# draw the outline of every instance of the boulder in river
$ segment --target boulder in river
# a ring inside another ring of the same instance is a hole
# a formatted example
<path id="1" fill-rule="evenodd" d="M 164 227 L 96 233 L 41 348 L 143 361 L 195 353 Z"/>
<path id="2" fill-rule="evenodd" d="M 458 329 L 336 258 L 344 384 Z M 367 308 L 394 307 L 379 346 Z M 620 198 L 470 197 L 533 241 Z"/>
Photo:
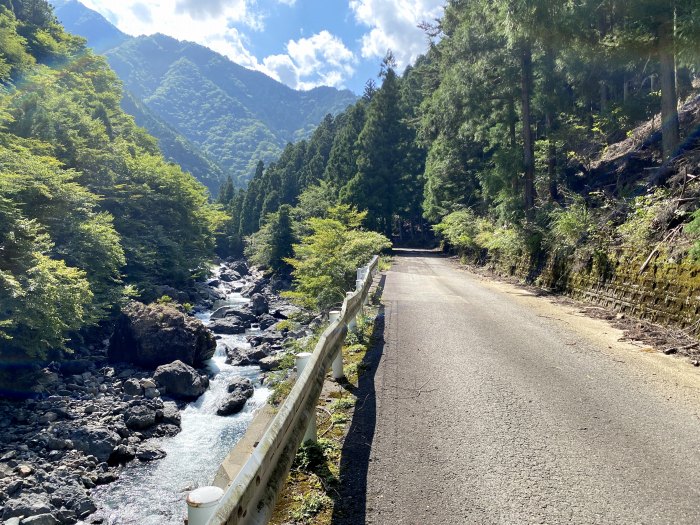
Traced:
<path id="1" fill-rule="evenodd" d="M 223 334 L 240 334 L 245 333 L 245 323 L 234 317 L 227 317 L 229 318 L 218 319 L 210 323 L 209 327 L 214 333 Z"/>
<path id="2" fill-rule="evenodd" d="M 254 393 L 254 389 L 252 383 L 247 378 L 236 378 L 228 387 L 229 394 L 218 407 L 217 414 L 221 416 L 231 415 L 240 412 L 244 407 L 246 402 Z"/>
<path id="3" fill-rule="evenodd" d="M 269 305 L 267 299 L 261 293 L 257 293 L 252 295 L 250 303 L 250 308 L 253 314 L 257 316 L 269 313 Z"/>
<path id="4" fill-rule="evenodd" d="M 154 379 L 159 386 L 160 390 L 165 392 L 172 397 L 187 400 L 194 400 L 204 393 L 209 385 L 209 381 L 207 375 L 200 375 L 195 369 L 178 360 L 171 363 L 159 366 L 156 370 L 154 375 Z"/>
<path id="5" fill-rule="evenodd" d="M 242 276 L 249 275 L 249 268 L 247 264 L 244 260 L 238 260 L 231 262 L 227 263 L 228 268 L 236 272 Z"/>
<path id="6" fill-rule="evenodd" d="M 269 346 L 262 345 L 258 347 L 242 348 L 238 347 L 226 349 L 226 363 L 236 366 L 244 366 L 257 365 L 261 360 L 269 355 L 272 351 Z"/>
<path id="7" fill-rule="evenodd" d="M 226 318 L 234 318 L 240 321 L 247 323 L 255 322 L 257 317 L 254 313 L 249 310 L 239 307 L 241 306 L 225 305 L 227 306 L 222 306 L 214 311 L 211 315 L 210 319 L 214 320 Z"/>
<path id="8" fill-rule="evenodd" d="M 134 301 L 124 307 L 109 344 L 109 357 L 112 362 L 127 361 L 151 368 L 178 360 L 190 365 L 195 365 L 213 357 L 216 347 L 216 342 L 210 331 L 197 319 L 186 315 L 171 306 L 155 304 L 146 305 Z"/>

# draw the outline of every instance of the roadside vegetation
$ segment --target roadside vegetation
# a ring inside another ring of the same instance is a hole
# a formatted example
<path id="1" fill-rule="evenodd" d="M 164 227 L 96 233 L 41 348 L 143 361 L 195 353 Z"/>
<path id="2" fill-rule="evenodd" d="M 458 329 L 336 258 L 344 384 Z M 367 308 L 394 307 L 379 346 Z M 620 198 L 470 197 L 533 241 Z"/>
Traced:
<path id="1" fill-rule="evenodd" d="M 347 381 L 335 384 L 328 376 L 317 409 L 318 442 L 305 442 L 298 451 L 291 471 L 279 499 L 270 523 L 274 525 L 292 524 L 297 525 L 330 525 L 332 521 L 333 507 L 338 494 L 341 454 L 344 438 L 351 423 L 357 399 L 352 393 L 358 385 L 360 376 L 364 373 L 364 358 L 373 343 L 374 323 L 378 311 L 377 304 L 378 298 L 375 297 L 358 323 L 358 331 L 348 334 L 343 349 L 344 369 Z"/>

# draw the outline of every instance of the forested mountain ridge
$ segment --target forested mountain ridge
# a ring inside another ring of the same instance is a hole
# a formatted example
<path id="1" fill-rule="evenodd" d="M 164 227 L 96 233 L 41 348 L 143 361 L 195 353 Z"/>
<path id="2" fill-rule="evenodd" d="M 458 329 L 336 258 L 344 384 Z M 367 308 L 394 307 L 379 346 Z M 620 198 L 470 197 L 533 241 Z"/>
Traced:
<path id="1" fill-rule="evenodd" d="M 129 35 L 122 32 L 101 15 L 93 10 L 86 9 L 84 5 L 76 0 L 51 0 L 51 4 L 54 8 L 54 12 L 59 21 L 70 20 L 71 24 L 70 32 L 87 39 L 90 47 L 99 54 L 120 44 L 129 39 Z"/>
<path id="2" fill-rule="evenodd" d="M 44 0 L 0 0 L 0 39 L 4 53 L 0 57 L 0 347 L 0 385 L 46 358 L 58 358 L 69 343 L 78 346 L 90 328 L 110 319 L 123 301 L 132 296 L 148 300 L 159 297 L 161 287 L 185 287 L 213 255 L 216 233 L 225 215 L 209 202 L 207 189 L 176 165 L 167 162 L 159 152 L 155 139 L 134 124 L 134 120 L 121 109 L 122 85 L 103 57 L 96 56 L 85 47 L 84 40 L 69 34 L 58 24 L 49 5 Z"/>
<path id="3" fill-rule="evenodd" d="M 277 157 L 287 143 L 306 138 L 325 115 L 339 113 L 358 99 L 351 91 L 322 87 L 306 91 L 296 91 L 256 71 L 249 70 L 202 46 L 157 34 L 126 39 L 114 47 L 102 50 L 130 93 L 159 118 L 202 152 L 204 157 L 218 166 L 238 183 L 243 184 L 251 177 L 259 160 L 267 162 Z M 75 0 L 71 0 L 72 11 L 62 7 L 57 14 L 68 30 L 87 37 L 91 46 L 94 38 L 99 43 L 100 37 L 91 33 L 80 22 L 88 11 L 99 16 Z M 160 130 L 144 123 L 148 130 L 160 139 Z M 174 160 L 182 164 L 180 157 L 172 155 Z"/>

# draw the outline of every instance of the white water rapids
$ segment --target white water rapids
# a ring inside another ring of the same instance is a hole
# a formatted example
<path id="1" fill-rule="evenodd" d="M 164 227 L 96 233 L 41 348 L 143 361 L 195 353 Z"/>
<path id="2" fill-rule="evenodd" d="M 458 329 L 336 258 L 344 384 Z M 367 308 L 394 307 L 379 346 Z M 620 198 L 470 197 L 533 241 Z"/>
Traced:
<path id="1" fill-rule="evenodd" d="M 200 398 L 181 411 L 181 432 L 176 436 L 162 439 L 159 445 L 168 455 L 163 459 L 149 463 L 132 462 L 124 467 L 118 481 L 93 490 L 93 498 L 99 510 L 96 514 L 88 518 L 86 523 L 91 523 L 94 517 L 100 517 L 109 525 L 135 524 L 146 525 L 182 524 L 186 513 L 185 499 L 188 491 L 197 487 L 211 484 L 220 463 L 244 433 L 253 418 L 255 410 L 265 404 L 270 390 L 260 385 L 261 372 L 258 366 L 238 367 L 225 364 L 224 344 L 231 347 L 248 345 L 244 335 L 222 335 L 218 342 L 216 354 L 207 364 L 213 375 L 209 388 Z M 227 386 L 235 377 L 248 377 L 255 386 L 255 393 L 240 413 L 226 417 L 216 416 L 216 409 L 227 393 Z M 227 294 L 227 300 L 216 305 L 245 303 L 249 301 L 238 294 Z M 197 315 L 203 322 L 208 323 L 211 311 Z"/>

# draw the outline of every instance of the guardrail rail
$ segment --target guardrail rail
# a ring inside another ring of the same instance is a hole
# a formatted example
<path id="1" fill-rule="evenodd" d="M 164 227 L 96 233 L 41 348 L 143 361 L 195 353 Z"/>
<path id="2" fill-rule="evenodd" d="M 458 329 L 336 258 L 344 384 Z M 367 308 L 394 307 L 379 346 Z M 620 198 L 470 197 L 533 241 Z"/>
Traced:
<path id="1" fill-rule="evenodd" d="M 216 504 L 210 500 L 199 505 L 193 491 L 188 498 L 190 509 L 190 525 L 231 525 L 268 524 L 279 493 L 289 472 L 297 450 L 305 438 L 315 439 L 315 426 L 316 408 L 326 375 L 332 364 L 334 378 L 342 377 L 342 346 L 349 328 L 354 329 L 357 317 L 362 313 L 363 305 L 367 304 L 371 285 L 378 266 L 378 256 L 374 256 L 368 265 L 357 270 L 356 290 L 348 292 L 337 318 L 331 317 L 331 322 L 321 336 L 312 353 L 304 357 L 302 370 L 297 359 L 298 377 L 288 397 L 282 404 L 247 460 L 242 466 Z M 196 518 L 197 510 L 201 510 L 200 519 Z"/>

